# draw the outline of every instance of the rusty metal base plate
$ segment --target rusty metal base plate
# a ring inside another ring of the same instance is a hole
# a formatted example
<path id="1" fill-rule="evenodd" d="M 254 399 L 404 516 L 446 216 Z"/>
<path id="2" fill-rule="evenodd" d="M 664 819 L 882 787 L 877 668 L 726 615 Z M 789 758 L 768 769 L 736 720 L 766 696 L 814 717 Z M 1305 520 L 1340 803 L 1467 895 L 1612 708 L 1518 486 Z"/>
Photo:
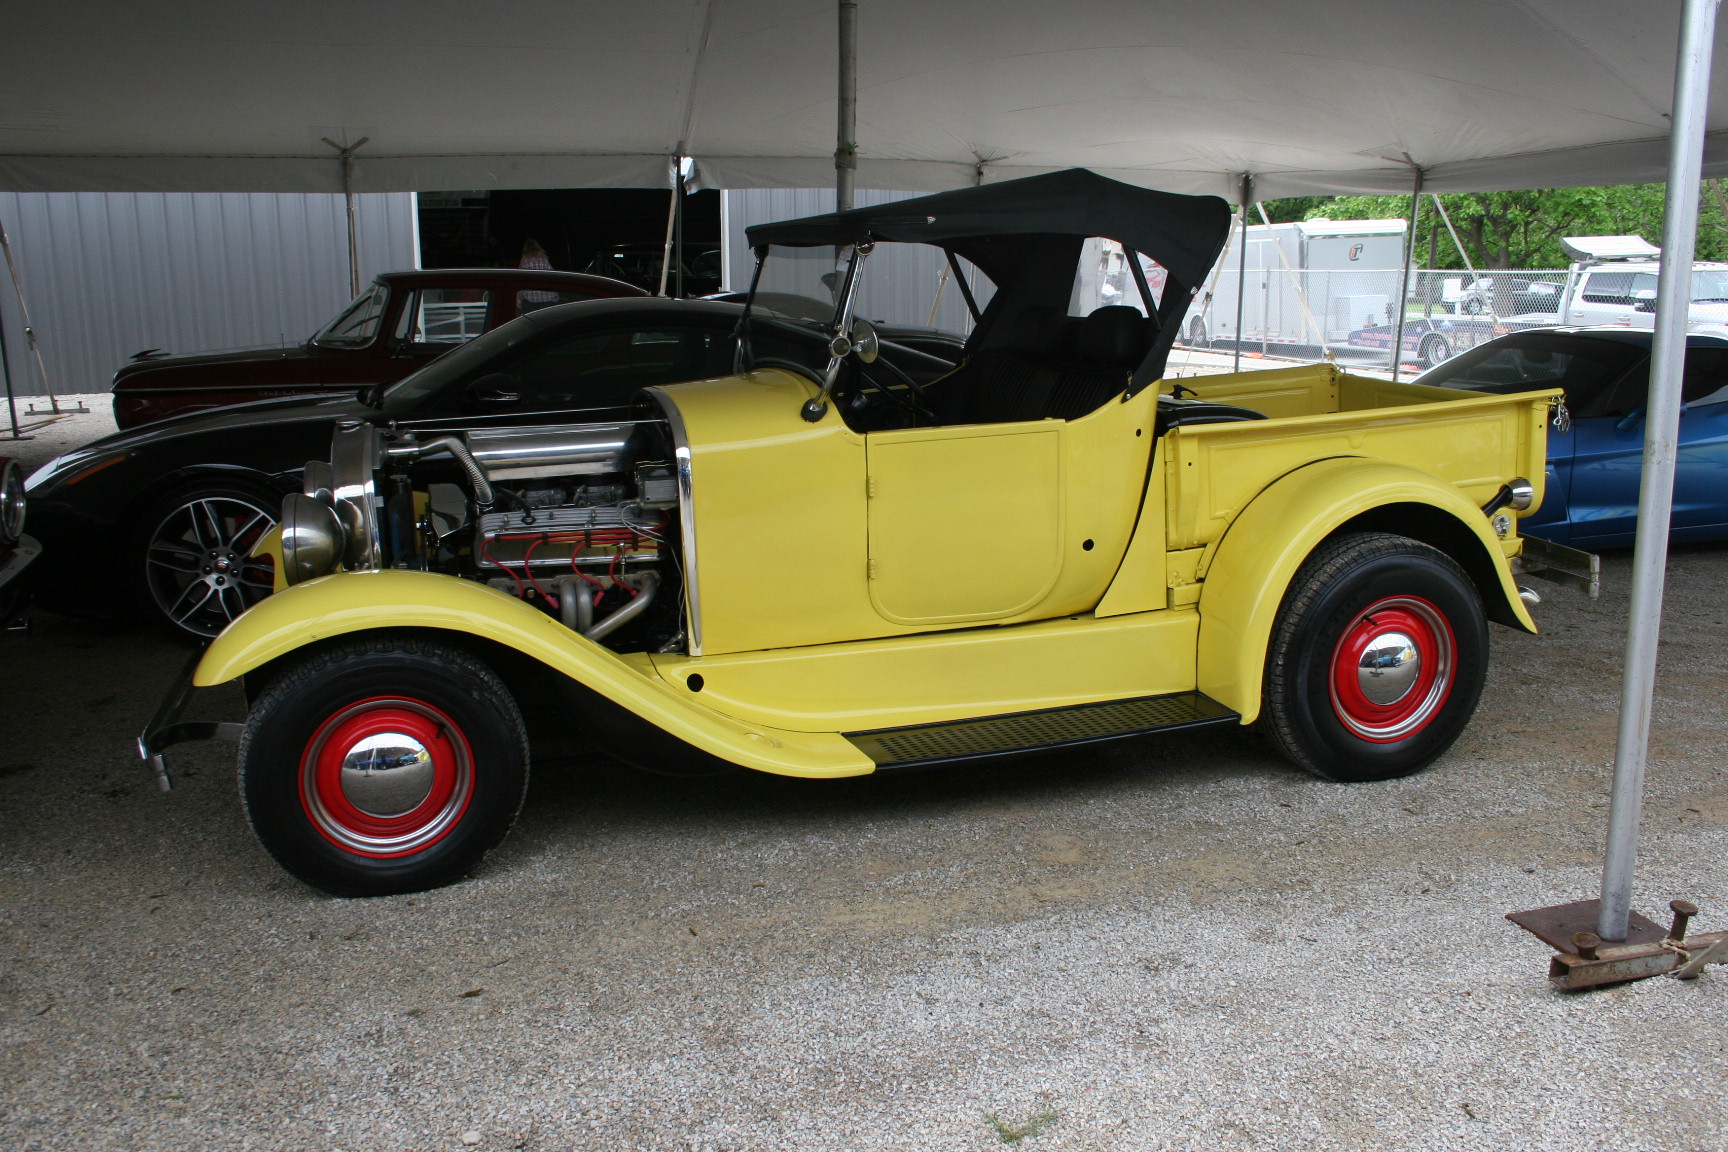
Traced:
<path id="1" fill-rule="evenodd" d="M 1601 904 L 1597 898 L 1567 904 L 1507 914 L 1506 918 L 1535 935 L 1558 952 L 1570 953 L 1574 952 L 1573 937 L 1578 932 L 1597 932 Z M 1633 910 L 1629 917 L 1629 929 L 1625 941 L 1608 942 L 1614 945 L 1655 945 L 1666 937 L 1668 931 Z"/>

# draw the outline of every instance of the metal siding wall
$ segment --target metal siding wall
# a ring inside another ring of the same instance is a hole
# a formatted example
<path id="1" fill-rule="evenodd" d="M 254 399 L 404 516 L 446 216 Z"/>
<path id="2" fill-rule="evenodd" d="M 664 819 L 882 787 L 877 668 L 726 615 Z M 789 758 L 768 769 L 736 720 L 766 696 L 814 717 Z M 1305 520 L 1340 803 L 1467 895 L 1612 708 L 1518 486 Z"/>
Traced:
<path id="1" fill-rule="evenodd" d="M 0 193 L 0 220 L 8 234 L 44 360 L 57 393 L 105 392 L 114 370 L 136 351 L 154 347 L 178 354 L 304 341 L 349 300 L 345 210 L 341 195 L 213 193 Z M 418 266 L 418 248 L 413 193 L 357 196 L 362 276 Z M 23 318 L 9 282 L 0 282 L 0 306 L 13 385 L 19 395 L 42 395 L 41 378 L 25 344 Z"/>

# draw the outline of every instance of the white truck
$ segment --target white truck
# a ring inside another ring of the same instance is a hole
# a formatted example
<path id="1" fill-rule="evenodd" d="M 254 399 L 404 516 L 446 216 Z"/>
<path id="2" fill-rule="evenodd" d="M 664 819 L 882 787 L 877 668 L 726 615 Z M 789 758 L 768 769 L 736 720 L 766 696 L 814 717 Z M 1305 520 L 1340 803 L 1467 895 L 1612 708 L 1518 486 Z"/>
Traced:
<path id="1" fill-rule="evenodd" d="M 1561 245 L 1573 261 L 1550 309 L 1530 310 L 1534 301 L 1517 291 L 1517 283 L 1498 276 L 1484 277 L 1495 283 L 1482 287 L 1483 309 L 1511 319 L 1514 328 L 1566 325 L 1609 325 L 1653 329 L 1661 250 L 1636 236 L 1563 237 Z M 1702 261 L 1693 264 L 1689 329 L 1728 336 L 1728 263 Z"/>

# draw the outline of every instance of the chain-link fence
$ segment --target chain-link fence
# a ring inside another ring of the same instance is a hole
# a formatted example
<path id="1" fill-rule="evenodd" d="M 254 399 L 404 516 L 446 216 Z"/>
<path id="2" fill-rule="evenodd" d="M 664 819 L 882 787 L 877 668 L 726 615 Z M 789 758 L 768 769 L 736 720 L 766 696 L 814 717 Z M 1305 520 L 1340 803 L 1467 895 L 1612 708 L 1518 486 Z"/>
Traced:
<path id="1" fill-rule="evenodd" d="M 1390 352 L 1396 338 L 1402 271 L 1398 269 L 1308 269 L 1279 266 L 1276 253 L 1255 253 L 1251 244 L 1247 273 L 1222 266 L 1194 301 L 1184 319 L 1180 342 L 1192 348 L 1241 349 L 1267 356 L 1308 360 L 1327 355 L 1341 362 L 1390 366 Z M 1496 336 L 1520 329 L 1565 323 L 1604 322 L 1648 326 L 1649 309 L 1629 292 L 1617 318 L 1581 316 L 1577 301 L 1567 302 L 1567 270 L 1477 271 L 1412 269 L 1404 302 L 1403 356 L 1405 366 L 1425 369 Z"/>

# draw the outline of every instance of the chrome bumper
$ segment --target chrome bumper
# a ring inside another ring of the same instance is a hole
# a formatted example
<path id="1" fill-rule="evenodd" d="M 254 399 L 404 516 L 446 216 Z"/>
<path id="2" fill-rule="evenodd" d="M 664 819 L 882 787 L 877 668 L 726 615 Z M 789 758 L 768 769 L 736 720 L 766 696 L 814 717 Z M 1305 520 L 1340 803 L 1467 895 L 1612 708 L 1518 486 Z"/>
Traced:
<path id="1" fill-rule="evenodd" d="M 206 740 L 238 741 L 244 729 L 243 723 L 207 721 L 180 721 L 180 716 L 193 691 L 193 675 L 204 653 L 202 648 L 191 656 L 137 741 L 140 756 L 149 765 L 161 791 L 172 791 L 172 784 L 164 756 L 165 749 L 178 744 Z"/>

